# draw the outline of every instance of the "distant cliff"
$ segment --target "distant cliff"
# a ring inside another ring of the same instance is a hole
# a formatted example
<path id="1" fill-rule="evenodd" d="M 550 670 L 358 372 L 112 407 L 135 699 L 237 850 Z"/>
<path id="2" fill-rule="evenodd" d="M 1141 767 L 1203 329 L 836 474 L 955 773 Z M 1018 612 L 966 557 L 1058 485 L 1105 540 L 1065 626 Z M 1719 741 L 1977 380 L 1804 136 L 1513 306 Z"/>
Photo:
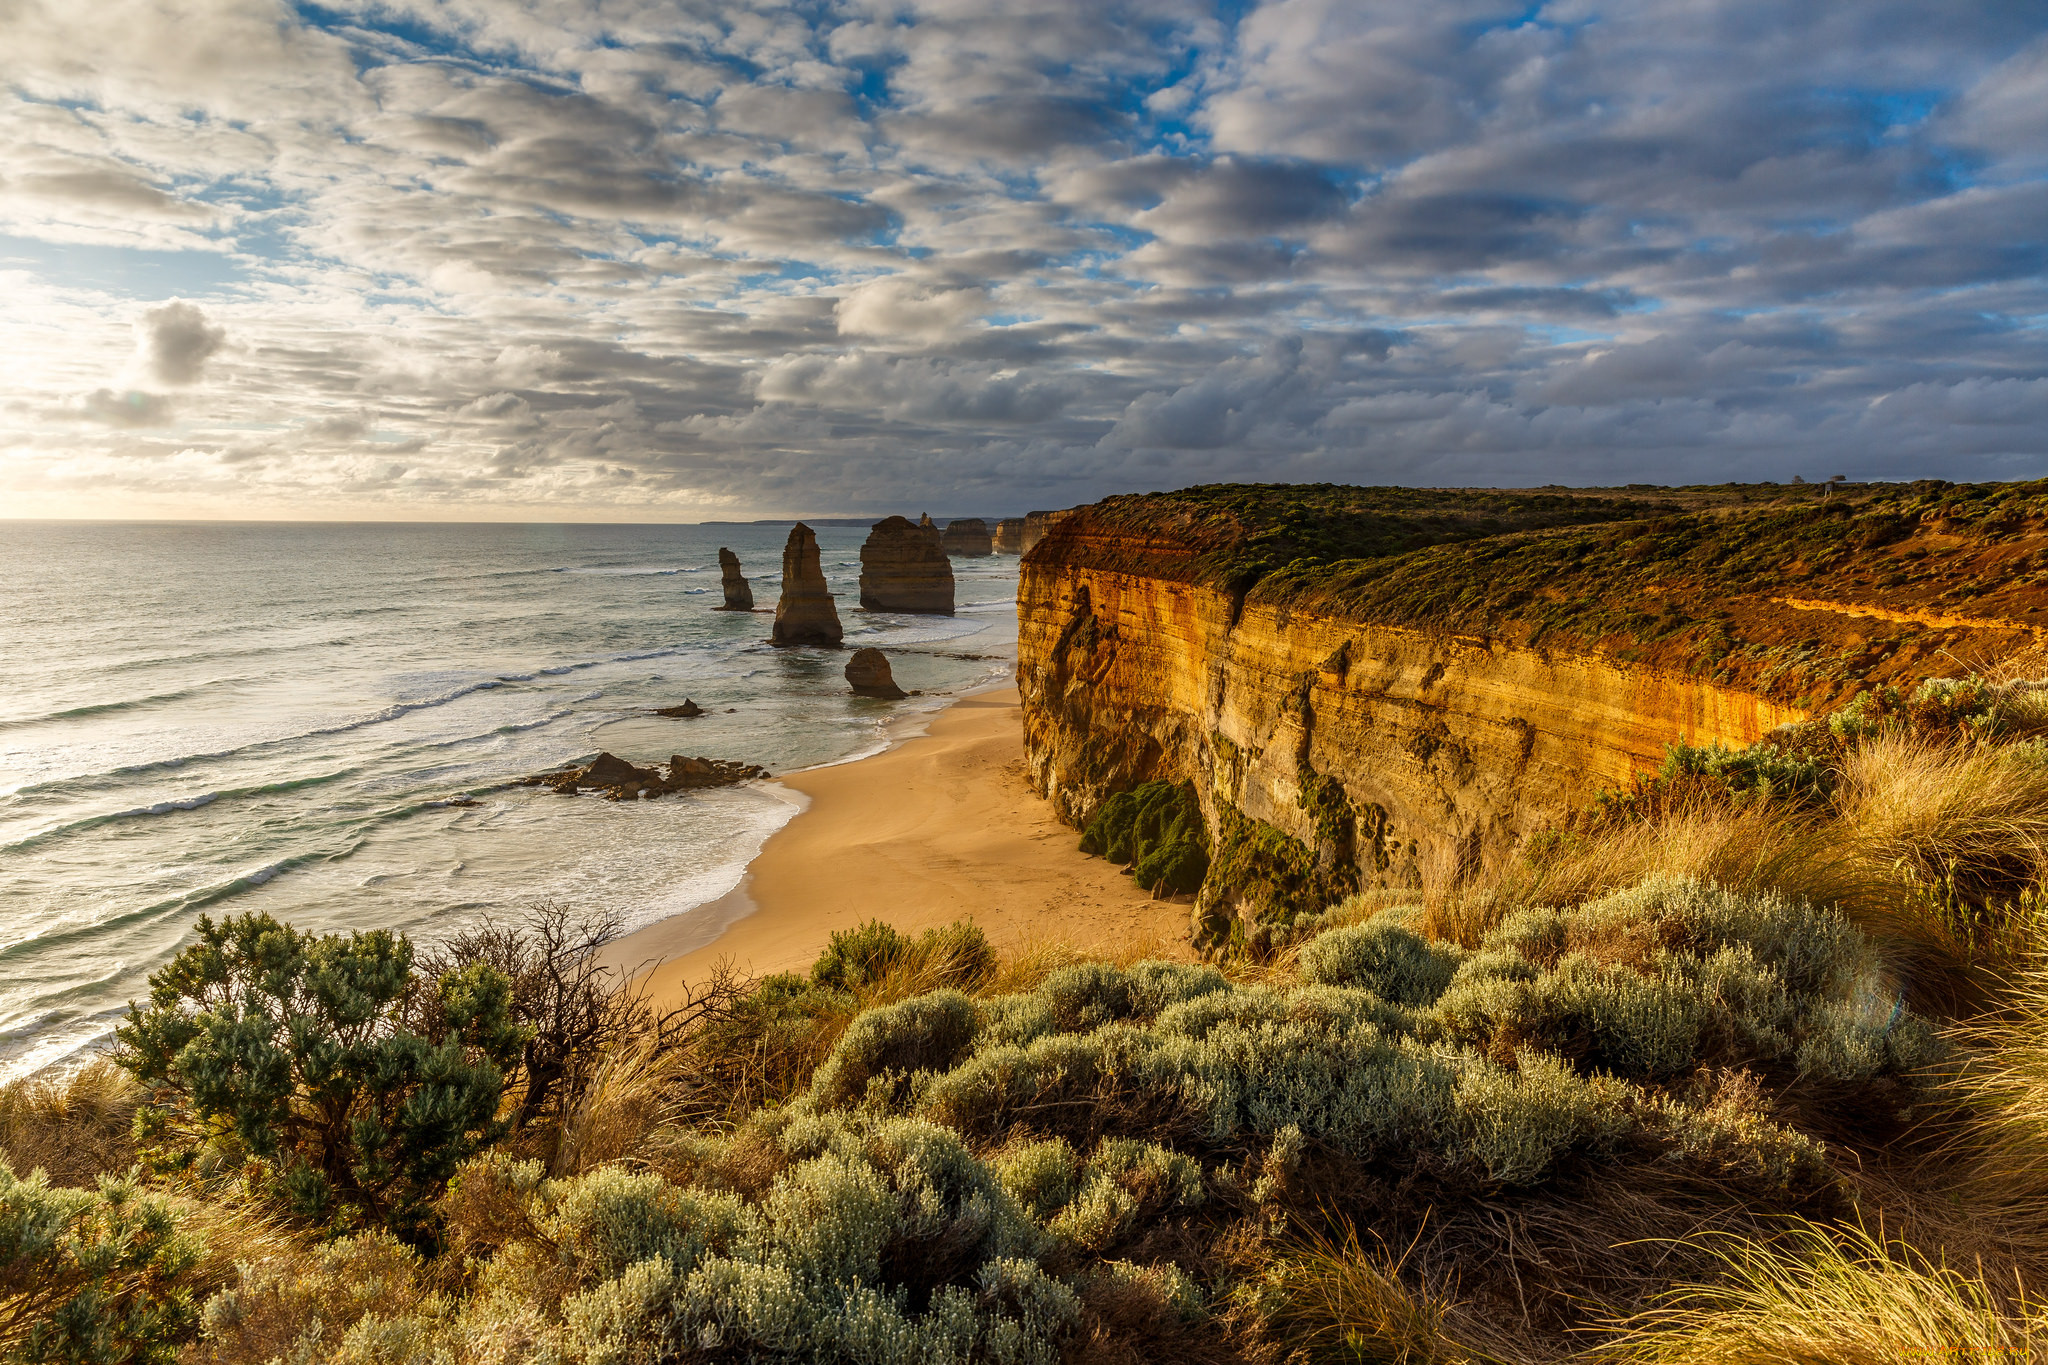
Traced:
<path id="1" fill-rule="evenodd" d="M 2048 615 L 2048 485 L 1921 485 L 1830 490 L 1814 486 L 1522 493 L 1238 485 L 1106 500 L 1054 520 L 1021 564 L 1019 672 L 1030 773 L 1064 818 L 1081 825 L 1108 795 L 1154 777 L 1194 780 L 1214 842 L 1253 839 L 1348 882 L 1408 885 L 1494 860 L 1597 793 L 1657 764 L 1671 741 L 1748 745 L 1783 724 L 1847 703 L 1861 686 L 1955 675 L 2034 647 Z M 1212 917 L 1240 910 L 1214 876 L 1203 897 Z"/>

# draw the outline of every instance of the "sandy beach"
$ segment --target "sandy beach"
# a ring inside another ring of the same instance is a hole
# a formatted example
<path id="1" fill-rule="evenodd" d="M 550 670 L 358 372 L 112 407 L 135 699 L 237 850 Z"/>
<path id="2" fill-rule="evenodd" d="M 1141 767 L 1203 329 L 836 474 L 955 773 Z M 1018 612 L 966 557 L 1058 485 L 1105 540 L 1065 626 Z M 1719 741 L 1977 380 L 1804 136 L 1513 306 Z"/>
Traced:
<path id="1" fill-rule="evenodd" d="M 1079 853 L 1076 832 L 1059 823 L 1024 779 L 1019 694 L 1012 688 L 968 696 L 936 716 L 928 730 L 868 759 L 791 774 L 780 781 L 810 804 L 767 841 L 739 888 L 717 902 L 635 932 L 611 947 L 609 960 L 630 967 L 655 961 L 648 984 L 658 999 L 702 977 L 721 959 L 750 975 L 806 968 L 834 932 L 877 917 L 911 933 L 962 918 L 977 922 L 999 948 L 1048 938 L 1086 945 L 1153 937 L 1168 945 L 1186 939 L 1187 906 L 1152 900 L 1111 864 Z"/>

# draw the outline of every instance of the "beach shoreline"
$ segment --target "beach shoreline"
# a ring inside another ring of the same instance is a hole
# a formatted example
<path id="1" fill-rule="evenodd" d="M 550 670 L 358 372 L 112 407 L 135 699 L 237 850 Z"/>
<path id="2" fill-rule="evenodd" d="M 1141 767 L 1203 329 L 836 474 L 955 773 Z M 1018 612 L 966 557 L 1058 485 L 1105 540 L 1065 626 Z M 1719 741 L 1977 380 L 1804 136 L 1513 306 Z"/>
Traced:
<path id="1" fill-rule="evenodd" d="M 802 804 L 797 814 L 766 840 L 736 888 L 712 902 L 629 933 L 605 950 L 607 964 L 636 972 L 655 1001 L 676 998 L 724 964 L 748 977 L 806 968 L 835 932 L 878 918 L 911 933 L 964 918 L 978 924 L 1000 950 L 1040 941 L 1066 941 L 1082 947 L 1150 940 L 1172 955 L 1186 954 L 1187 905 L 1151 899 L 1114 865 L 1078 852 L 1076 835 L 1027 784 L 1023 762 L 1020 700 L 1014 685 L 966 694 L 945 709 L 912 723 L 880 753 L 788 774 L 777 783 Z"/>

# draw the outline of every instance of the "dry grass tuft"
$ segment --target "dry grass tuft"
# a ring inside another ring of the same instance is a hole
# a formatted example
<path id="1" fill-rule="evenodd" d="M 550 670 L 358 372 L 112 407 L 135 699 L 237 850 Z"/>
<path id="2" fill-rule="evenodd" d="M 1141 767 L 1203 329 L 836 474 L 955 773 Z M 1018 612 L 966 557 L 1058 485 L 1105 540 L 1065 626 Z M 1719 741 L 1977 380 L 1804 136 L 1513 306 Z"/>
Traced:
<path id="1" fill-rule="evenodd" d="M 126 1072 L 101 1057 L 68 1076 L 27 1077 L 0 1088 L 0 1154 L 19 1175 L 38 1168 L 46 1171 L 53 1185 L 79 1188 L 92 1186 L 99 1174 L 124 1172 L 136 1161 L 131 1125 L 142 1096 L 141 1088 Z"/>
<path id="2" fill-rule="evenodd" d="M 1271 1323 L 1289 1346 L 1311 1360 L 1384 1362 L 1388 1365 L 1465 1365 L 1488 1358 L 1453 1340 L 1447 1322 L 1456 1307 L 1452 1300 L 1410 1286 L 1402 1280 L 1414 1243 L 1397 1258 L 1383 1243 L 1363 1244 L 1354 1225 L 1346 1221 L 1336 1237 L 1317 1230 L 1298 1235 L 1268 1267 L 1267 1282 L 1278 1293 Z"/>
<path id="3" fill-rule="evenodd" d="M 1980 1274 L 1957 1269 L 1881 1234 L 1802 1223 L 1772 1245 L 1735 1239 L 1715 1248 L 1724 1274 L 1718 1281 L 1675 1289 L 1663 1303 L 1621 1324 L 1622 1335 L 1595 1355 L 1598 1360 L 1634 1363 L 1681 1362 L 1685 1365 L 1843 1365 L 1921 1365 L 1935 1360 L 1963 1365 L 2004 1365 L 2037 1358 L 2048 1342 L 2040 1317 L 2043 1306 L 2018 1285 L 1995 1286 Z"/>

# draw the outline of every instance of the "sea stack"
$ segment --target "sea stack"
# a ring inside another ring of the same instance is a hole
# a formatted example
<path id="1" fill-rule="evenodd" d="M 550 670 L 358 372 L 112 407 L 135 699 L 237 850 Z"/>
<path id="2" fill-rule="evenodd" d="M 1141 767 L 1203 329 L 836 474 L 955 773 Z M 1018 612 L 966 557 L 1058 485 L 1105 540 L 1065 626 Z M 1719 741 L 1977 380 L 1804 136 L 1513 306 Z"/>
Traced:
<path id="1" fill-rule="evenodd" d="M 724 597 L 723 605 L 713 610 L 750 612 L 754 610 L 754 601 L 749 580 L 742 575 L 740 563 L 735 553 L 728 548 L 721 547 L 718 552 Z"/>
<path id="2" fill-rule="evenodd" d="M 781 592 L 770 642 L 777 646 L 819 646 L 837 649 L 842 641 L 842 629 L 831 594 L 827 591 L 815 533 L 806 524 L 798 523 L 791 531 L 784 550 Z"/>
<path id="3" fill-rule="evenodd" d="M 926 517 L 924 525 L 914 524 L 901 516 L 893 516 L 875 524 L 861 550 L 860 605 L 866 610 L 950 615 L 954 613 L 954 578 L 938 531 Z"/>
<path id="4" fill-rule="evenodd" d="M 1000 554 L 1022 554 L 1024 547 L 1025 518 L 1019 517 L 1001 519 L 997 524 L 993 537 L 993 552 Z"/>
<path id="5" fill-rule="evenodd" d="M 983 557 L 994 553 L 991 536 L 986 522 L 979 518 L 966 518 L 949 521 L 943 533 L 942 542 L 945 552 L 952 557 Z"/>
<path id="6" fill-rule="evenodd" d="M 870 646 L 856 650 L 843 672 L 853 692 L 860 696 L 888 700 L 903 700 L 908 695 L 894 683 L 891 668 L 886 657 L 881 650 Z"/>

